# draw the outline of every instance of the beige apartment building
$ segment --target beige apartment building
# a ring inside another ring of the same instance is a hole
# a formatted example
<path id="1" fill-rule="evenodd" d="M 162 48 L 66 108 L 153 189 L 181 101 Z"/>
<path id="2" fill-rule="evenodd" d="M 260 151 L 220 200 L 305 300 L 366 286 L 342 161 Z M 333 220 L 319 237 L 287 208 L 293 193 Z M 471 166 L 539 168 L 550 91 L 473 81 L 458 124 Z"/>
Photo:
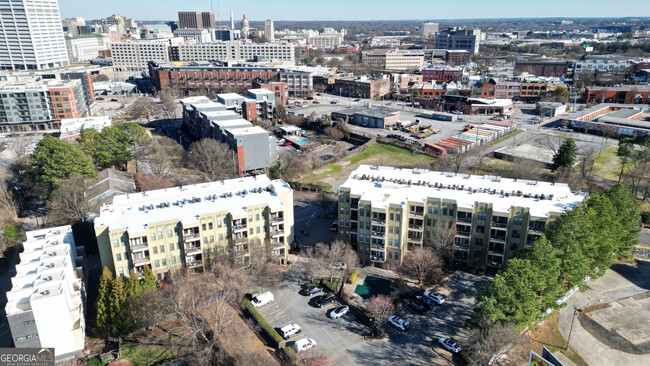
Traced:
<path id="1" fill-rule="evenodd" d="M 424 63 L 424 54 L 422 51 L 402 50 L 374 49 L 376 50 L 364 51 L 362 54 L 362 63 L 376 69 L 382 69 L 396 71 L 400 71 L 421 70 Z"/>
<path id="2" fill-rule="evenodd" d="M 160 280 L 165 274 L 185 268 L 196 270 L 208 269 L 218 261 L 228 261 L 237 265 L 245 265 L 263 255 L 282 263 L 286 263 L 289 247 L 294 237 L 293 192 L 289 185 L 281 180 L 270 180 L 266 175 L 249 177 L 115 196 L 112 204 L 101 207 L 99 216 L 95 220 L 95 229 L 102 265 L 109 267 L 115 274 L 127 275 L 132 267 L 139 275 L 148 264 Z"/>
<path id="3" fill-rule="evenodd" d="M 413 169 L 361 165 L 339 189 L 338 237 L 349 242 L 357 250 L 362 261 L 381 268 L 396 269 L 409 252 L 419 247 L 433 245 L 438 233 L 446 230 L 453 244 L 453 261 L 456 266 L 485 270 L 495 270 L 503 265 L 515 250 L 528 247 L 539 237 L 543 235 L 547 224 L 562 213 L 572 210 L 586 198 L 586 193 L 572 192 L 567 184 L 501 178 L 496 176 L 479 176 Z"/>

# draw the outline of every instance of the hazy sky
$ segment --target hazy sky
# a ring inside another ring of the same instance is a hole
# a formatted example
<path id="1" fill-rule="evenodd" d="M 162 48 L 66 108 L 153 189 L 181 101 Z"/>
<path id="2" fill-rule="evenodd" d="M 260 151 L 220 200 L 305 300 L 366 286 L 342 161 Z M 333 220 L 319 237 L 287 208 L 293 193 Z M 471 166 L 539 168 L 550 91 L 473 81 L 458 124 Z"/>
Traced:
<path id="1" fill-rule="evenodd" d="M 234 11 L 236 21 L 240 19 L 244 12 L 250 20 L 264 20 L 269 18 L 275 20 L 384 20 L 433 19 L 508 18 L 523 17 L 527 18 L 544 17 L 645 17 L 650 16 L 650 7 L 645 0 L 539 0 L 535 1 L 513 0 L 312 0 L 256 0 L 222 1 L 212 0 L 215 15 L 219 9 L 221 21 L 228 21 L 230 9 Z M 95 19 L 117 14 L 140 20 L 177 20 L 177 11 L 211 11 L 211 0 L 110 0 L 106 1 L 82 0 L 59 0 L 62 17 L 80 16 L 89 19 Z"/>

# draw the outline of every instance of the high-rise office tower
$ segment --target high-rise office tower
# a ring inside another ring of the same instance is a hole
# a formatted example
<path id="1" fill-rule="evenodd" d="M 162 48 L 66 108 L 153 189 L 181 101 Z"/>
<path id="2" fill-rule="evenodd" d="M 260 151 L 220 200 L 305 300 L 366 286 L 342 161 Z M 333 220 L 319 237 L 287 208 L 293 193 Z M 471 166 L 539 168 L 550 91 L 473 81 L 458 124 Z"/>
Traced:
<path id="1" fill-rule="evenodd" d="M 178 12 L 179 21 L 178 28 L 193 28 L 198 29 L 209 28 L 216 29 L 216 24 L 214 12 Z"/>
<path id="2" fill-rule="evenodd" d="M 43 69 L 68 65 L 69 62 L 57 0 L 3 0 L 0 4 L 0 49 L 0 69 L 10 70 L 31 69 Z"/>
<path id="3" fill-rule="evenodd" d="M 274 24 L 272 20 L 269 19 L 265 21 L 264 34 L 265 37 L 267 41 L 272 42 L 274 39 Z"/>

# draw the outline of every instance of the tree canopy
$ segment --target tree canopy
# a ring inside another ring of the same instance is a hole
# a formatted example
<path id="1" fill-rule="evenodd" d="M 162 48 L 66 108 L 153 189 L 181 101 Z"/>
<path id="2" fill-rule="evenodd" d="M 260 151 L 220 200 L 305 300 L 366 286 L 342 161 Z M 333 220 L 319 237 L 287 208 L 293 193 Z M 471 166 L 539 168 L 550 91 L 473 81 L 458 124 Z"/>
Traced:
<path id="1" fill-rule="evenodd" d="M 97 178 L 97 173 L 94 169 L 92 159 L 74 144 L 68 143 L 51 136 L 45 136 L 38 144 L 32 156 L 32 160 L 36 168 L 37 179 L 49 186 L 50 190 L 58 187 L 61 182 L 75 175 L 81 175 L 86 177 Z"/>
<path id="2" fill-rule="evenodd" d="M 82 150 L 92 157 L 96 164 L 102 169 L 112 167 L 122 168 L 126 165 L 128 161 L 140 156 L 142 152 L 151 142 L 144 128 L 136 123 L 127 123 L 105 128 L 99 133 L 94 129 L 83 129 L 77 141 Z"/>
<path id="3" fill-rule="evenodd" d="M 553 158 L 552 169 L 554 172 L 562 168 L 572 168 L 576 161 L 577 151 L 577 147 L 575 141 L 571 138 L 566 138 Z"/>

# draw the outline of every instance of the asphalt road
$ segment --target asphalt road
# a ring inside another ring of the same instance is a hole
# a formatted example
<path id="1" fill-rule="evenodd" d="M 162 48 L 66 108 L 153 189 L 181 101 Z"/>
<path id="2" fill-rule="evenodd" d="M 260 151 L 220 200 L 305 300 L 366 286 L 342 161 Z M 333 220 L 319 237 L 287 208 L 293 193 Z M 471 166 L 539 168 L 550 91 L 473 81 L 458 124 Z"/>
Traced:
<path id="1" fill-rule="evenodd" d="M 307 337 L 316 340 L 317 346 L 304 353 L 305 356 L 323 354 L 327 356 L 331 365 L 448 365 L 461 364 L 455 356 L 437 346 L 438 338 L 444 336 L 453 336 L 461 341 L 466 338 L 461 324 L 471 316 L 475 305 L 474 298 L 478 284 L 486 280 L 475 278 L 468 274 L 459 272 L 441 282 L 438 291 L 446 295 L 446 302 L 425 315 L 418 315 L 405 306 L 398 308 L 396 313 L 412 323 L 408 332 L 404 333 L 386 324 L 383 328 L 388 335 L 387 339 L 378 341 L 365 341 L 362 337 L 370 332 L 350 314 L 335 320 L 329 318 L 328 313 L 338 305 L 328 305 L 322 308 L 318 308 L 312 305 L 318 296 L 308 297 L 299 292 L 304 279 L 302 273 L 303 262 L 298 262 L 290 269 L 284 273 L 282 280 L 260 291 L 272 291 L 275 299 L 273 303 L 263 306 L 259 310 L 274 328 L 279 328 L 291 323 L 296 323 L 301 326 L 303 332 L 292 337 L 292 341 Z"/>

